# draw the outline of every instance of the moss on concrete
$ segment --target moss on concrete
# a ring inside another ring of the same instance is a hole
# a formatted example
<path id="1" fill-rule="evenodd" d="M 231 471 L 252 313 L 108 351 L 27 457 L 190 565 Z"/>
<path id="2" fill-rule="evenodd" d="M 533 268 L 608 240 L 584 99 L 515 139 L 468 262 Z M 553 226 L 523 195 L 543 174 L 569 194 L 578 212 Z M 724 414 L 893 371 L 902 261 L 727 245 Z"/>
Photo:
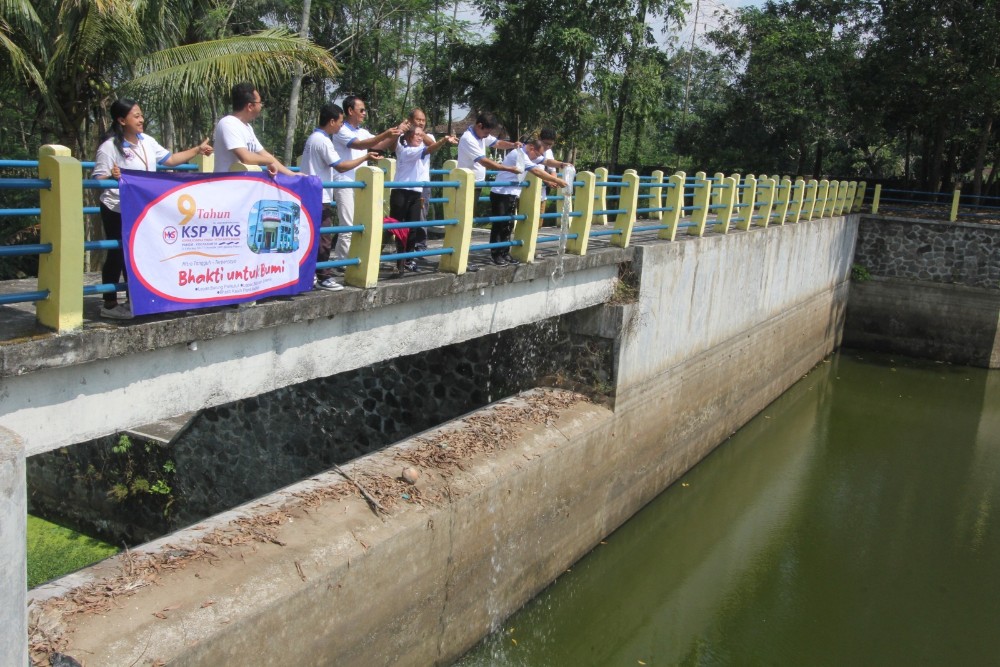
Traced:
<path id="1" fill-rule="evenodd" d="M 117 553 L 119 549 L 114 546 L 37 517 L 29 515 L 27 519 L 27 576 L 29 588 L 95 563 Z"/>

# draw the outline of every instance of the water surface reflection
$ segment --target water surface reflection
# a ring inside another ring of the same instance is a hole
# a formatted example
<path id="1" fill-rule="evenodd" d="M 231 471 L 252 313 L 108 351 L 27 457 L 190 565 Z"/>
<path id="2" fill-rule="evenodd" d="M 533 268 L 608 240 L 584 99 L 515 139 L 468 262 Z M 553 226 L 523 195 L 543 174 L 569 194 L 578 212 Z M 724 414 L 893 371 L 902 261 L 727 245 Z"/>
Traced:
<path id="1" fill-rule="evenodd" d="M 997 664 L 1000 660 L 1000 534 L 995 509 L 1000 502 L 1000 379 L 999 373 L 870 354 L 843 352 L 818 367 L 596 549 L 460 661 L 458 665 L 717 665 L 721 664 L 834 665 Z"/>

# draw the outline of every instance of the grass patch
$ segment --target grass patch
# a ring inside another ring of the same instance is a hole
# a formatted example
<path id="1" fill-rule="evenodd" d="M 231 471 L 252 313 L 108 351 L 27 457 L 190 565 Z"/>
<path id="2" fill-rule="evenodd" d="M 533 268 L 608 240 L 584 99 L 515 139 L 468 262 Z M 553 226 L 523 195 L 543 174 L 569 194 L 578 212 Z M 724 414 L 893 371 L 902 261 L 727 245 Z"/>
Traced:
<path id="1" fill-rule="evenodd" d="M 34 516 L 28 515 L 27 520 L 27 577 L 29 589 L 33 587 L 97 562 L 117 553 L 119 549 L 114 546 Z"/>

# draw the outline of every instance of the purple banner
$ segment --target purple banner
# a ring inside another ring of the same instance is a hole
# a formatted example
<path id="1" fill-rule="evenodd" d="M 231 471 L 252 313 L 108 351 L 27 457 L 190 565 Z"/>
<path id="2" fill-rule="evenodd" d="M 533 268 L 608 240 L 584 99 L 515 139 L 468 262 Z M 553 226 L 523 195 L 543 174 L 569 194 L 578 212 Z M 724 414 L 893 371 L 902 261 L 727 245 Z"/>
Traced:
<path id="1" fill-rule="evenodd" d="M 212 174 L 158 173 L 122 170 L 120 186 L 124 252 L 132 311 L 137 315 L 235 304 L 278 295 L 292 295 L 312 289 L 322 212 L 321 182 L 316 176 L 270 176 L 263 172 Z"/>

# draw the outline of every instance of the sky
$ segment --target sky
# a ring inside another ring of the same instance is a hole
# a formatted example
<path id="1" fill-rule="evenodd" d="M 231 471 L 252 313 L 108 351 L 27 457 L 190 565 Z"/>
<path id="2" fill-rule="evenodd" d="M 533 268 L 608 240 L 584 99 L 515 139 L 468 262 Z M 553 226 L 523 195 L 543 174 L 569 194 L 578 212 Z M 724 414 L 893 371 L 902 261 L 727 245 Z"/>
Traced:
<path id="1" fill-rule="evenodd" d="M 658 44 L 662 47 L 689 47 L 693 32 L 697 43 L 704 46 L 703 36 L 706 31 L 719 27 L 719 14 L 727 9 L 749 6 L 762 6 L 765 0 L 700 0 L 700 4 L 695 0 L 691 0 L 684 27 L 680 30 L 665 34 L 662 29 L 662 22 L 653 25 Z M 460 20 L 467 21 L 474 26 L 481 23 L 479 12 L 471 3 L 461 2 L 458 7 L 457 16 Z M 697 6 L 697 24 L 695 20 L 695 12 Z"/>

